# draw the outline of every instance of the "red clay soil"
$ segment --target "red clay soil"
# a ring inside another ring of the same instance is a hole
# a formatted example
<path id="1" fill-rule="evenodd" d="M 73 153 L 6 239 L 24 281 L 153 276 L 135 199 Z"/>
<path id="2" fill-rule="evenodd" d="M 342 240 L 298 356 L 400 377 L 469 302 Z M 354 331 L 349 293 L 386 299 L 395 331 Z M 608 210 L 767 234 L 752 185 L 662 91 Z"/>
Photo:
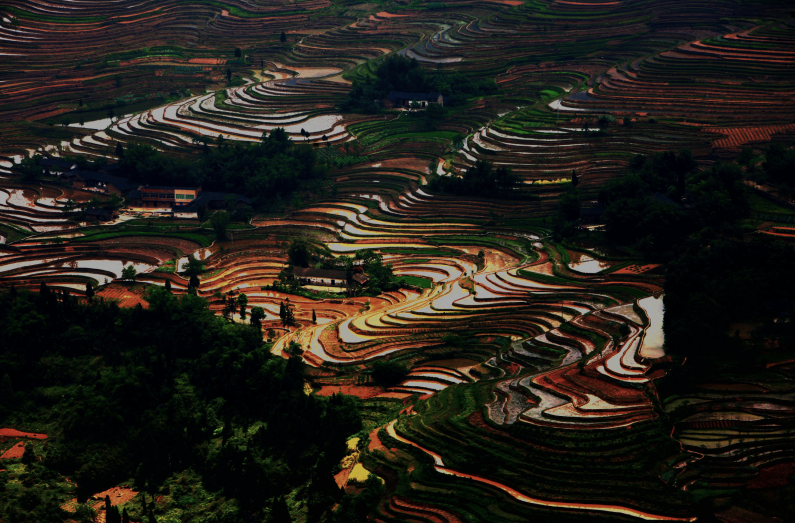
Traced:
<path id="1" fill-rule="evenodd" d="M 456 514 L 430 504 L 415 501 L 395 495 L 391 501 L 393 508 L 397 509 L 404 514 L 415 515 L 419 518 L 437 523 L 463 523 L 463 520 Z"/>
<path id="2" fill-rule="evenodd" d="M 611 274 L 640 274 L 660 266 L 657 264 L 640 265 L 635 264 L 619 269 Z"/>
<path id="3" fill-rule="evenodd" d="M 134 498 L 139 493 L 128 487 L 121 487 L 117 486 L 91 496 L 101 501 L 104 501 L 105 497 L 109 495 L 112 506 L 120 505 L 126 503 Z"/>
<path id="4" fill-rule="evenodd" d="M 751 489 L 757 489 L 786 486 L 788 483 L 788 478 L 795 473 L 795 463 L 781 463 L 762 469 L 756 477 L 746 484 L 746 488 Z"/>
<path id="5" fill-rule="evenodd" d="M 133 499 L 138 493 L 127 487 L 118 487 L 118 486 L 93 495 L 87 502 L 97 513 L 95 523 L 106 523 L 106 514 L 104 510 L 104 502 L 105 496 L 109 496 L 112 506 L 120 505 Z M 60 507 L 67 512 L 75 512 L 77 507 L 77 499 L 73 498 Z M 75 520 L 66 520 L 70 522 Z"/>
<path id="6" fill-rule="evenodd" d="M 24 446 L 25 446 L 24 442 L 19 442 L 4 453 L 0 456 L 0 460 L 7 459 L 16 459 L 21 458 L 24 452 Z"/>
<path id="7" fill-rule="evenodd" d="M 20 438 L 37 439 L 42 440 L 47 439 L 47 434 L 22 432 L 15 429 L 7 428 L 2 428 L 0 431 L 0 438 L 4 437 L 7 438 Z"/>
<path id="8" fill-rule="evenodd" d="M 368 447 L 368 451 L 371 452 L 377 449 L 385 448 L 383 444 L 378 436 L 378 432 L 381 428 L 375 428 L 369 435 L 369 439 L 370 439 Z"/>
<path id="9" fill-rule="evenodd" d="M 134 307 L 139 304 L 144 308 L 148 308 L 148 304 L 143 298 L 144 288 L 133 288 L 125 284 L 114 282 L 105 287 L 95 295 L 107 299 L 117 300 L 120 307 Z"/>
<path id="10" fill-rule="evenodd" d="M 348 395 L 352 395 L 362 399 L 368 399 L 376 396 L 384 392 L 383 387 L 362 385 L 323 385 L 320 391 L 316 392 L 318 396 L 330 396 L 336 393 L 340 393 Z"/>
<path id="11" fill-rule="evenodd" d="M 394 392 L 387 392 L 377 396 L 380 398 L 389 398 L 394 399 L 405 400 L 408 398 L 412 397 L 413 394 L 408 393 Z"/>
<path id="12" fill-rule="evenodd" d="M 709 128 L 705 131 L 725 134 L 727 138 L 722 138 L 714 140 L 714 147 L 719 148 L 738 148 L 745 144 L 770 141 L 772 134 L 783 133 L 795 128 L 795 124 L 787 125 L 774 125 L 754 127 L 720 128 Z"/>
<path id="13" fill-rule="evenodd" d="M 347 484 L 347 480 L 353 467 L 344 469 L 334 476 L 334 480 L 339 488 L 343 488 Z"/>
<path id="14" fill-rule="evenodd" d="M 783 521 L 778 518 L 765 516 L 740 507 L 731 507 L 730 509 L 715 514 L 718 520 L 727 523 L 747 523 L 751 522 L 756 523 L 779 523 Z"/>

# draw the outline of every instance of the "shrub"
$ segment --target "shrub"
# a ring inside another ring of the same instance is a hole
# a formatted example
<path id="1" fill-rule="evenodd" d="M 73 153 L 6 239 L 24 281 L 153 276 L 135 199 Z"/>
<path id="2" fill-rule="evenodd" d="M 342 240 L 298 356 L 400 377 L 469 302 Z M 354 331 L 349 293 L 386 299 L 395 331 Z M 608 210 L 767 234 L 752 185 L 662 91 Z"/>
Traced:
<path id="1" fill-rule="evenodd" d="M 380 384 L 386 386 L 390 386 L 395 385 L 404 379 L 408 375 L 409 371 L 408 367 L 405 364 L 393 361 L 378 361 L 373 366 L 372 374 L 375 381 Z"/>

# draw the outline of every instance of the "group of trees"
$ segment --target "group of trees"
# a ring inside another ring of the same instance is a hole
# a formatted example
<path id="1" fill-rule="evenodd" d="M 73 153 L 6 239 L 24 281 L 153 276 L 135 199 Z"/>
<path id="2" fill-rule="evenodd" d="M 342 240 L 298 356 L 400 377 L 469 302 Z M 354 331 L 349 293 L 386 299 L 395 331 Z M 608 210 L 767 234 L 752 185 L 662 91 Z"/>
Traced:
<path id="1" fill-rule="evenodd" d="M 195 186 L 201 185 L 204 190 L 238 193 L 243 192 L 260 205 L 273 198 L 285 198 L 294 191 L 314 181 L 324 178 L 325 170 L 317 161 L 314 149 L 310 145 L 296 144 L 291 140 L 283 128 L 276 128 L 270 134 L 264 133 L 260 142 L 248 144 L 218 138 L 216 147 L 210 147 L 206 139 L 197 141 L 202 147 L 202 153 L 198 160 L 163 154 L 150 145 L 137 143 L 130 144 L 120 162 L 123 173 L 131 178 L 144 184 Z"/>
<path id="2" fill-rule="evenodd" d="M 689 239 L 682 247 L 681 254 L 668 265 L 665 284 L 665 339 L 667 352 L 687 357 L 687 365 L 673 370 L 664 383 L 670 389 L 687 387 L 695 380 L 708 380 L 726 370 L 747 372 L 769 348 L 764 348 L 763 339 L 776 339 L 775 346 L 791 350 L 795 341 L 795 323 L 789 319 L 794 312 L 791 292 L 795 289 L 795 247 L 767 236 L 756 236 L 747 241 L 730 238 L 716 238 L 706 243 L 700 238 Z M 737 332 L 732 332 L 731 324 L 754 325 L 755 330 L 750 339 L 741 339 Z"/>
<path id="3" fill-rule="evenodd" d="M 368 75 L 363 83 L 354 81 L 352 89 L 339 108 L 345 112 L 375 112 L 379 107 L 376 102 L 388 95 L 390 91 L 415 92 L 419 93 L 438 92 L 445 96 L 445 106 L 456 106 L 464 104 L 471 96 L 494 94 L 499 91 L 496 84 L 492 79 L 476 79 L 459 72 L 431 72 L 421 67 L 416 59 L 411 59 L 398 55 L 390 55 L 381 61 L 375 71 L 374 77 Z"/>
<path id="4" fill-rule="evenodd" d="M 762 168 L 769 181 L 774 183 L 786 185 L 790 187 L 795 187 L 795 148 L 791 147 L 787 147 L 783 144 L 778 142 L 770 145 L 766 150 Z M 753 152 L 750 148 L 746 148 L 742 151 L 738 162 L 744 163 L 753 171 L 754 167 L 751 161 L 753 158 Z"/>
<path id="5" fill-rule="evenodd" d="M 373 364 L 372 371 L 373 378 L 377 383 L 387 387 L 396 385 L 402 381 L 409 373 L 409 368 L 403 363 L 387 360 L 378 360 Z"/>
<path id="6" fill-rule="evenodd" d="M 333 467 L 346 452 L 345 438 L 362 429 L 357 398 L 342 396 L 327 398 L 305 395 L 301 360 L 272 357 L 252 314 L 251 325 L 231 323 L 214 315 L 205 300 L 191 293 L 177 297 L 163 287 L 151 287 L 146 296 L 149 308 L 120 309 L 115 303 L 95 299 L 85 304 L 65 293 L 54 293 L 44 286 L 40 294 L 13 291 L 0 294 L 0 332 L 6 349 L 0 352 L 0 363 L 7 374 L 1 380 L 5 400 L 0 403 L 0 424 L 7 426 L 47 419 L 61 435 L 51 440 L 40 466 L 76 479 L 79 500 L 133 476 L 136 488 L 153 494 L 170 475 L 190 468 L 202 475 L 205 486 L 236 499 L 242 512 L 239 519 L 260 521 L 271 500 L 301 485 L 309 485 L 307 496 L 313 496 L 313 514 L 325 513 L 341 495 L 331 487 Z M 213 439 L 220 430 L 223 436 L 220 444 Z"/>
<path id="7" fill-rule="evenodd" d="M 428 189 L 435 192 L 444 192 L 459 195 L 487 197 L 515 197 L 519 196 L 528 197 L 527 193 L 518 193 L 521 182 L 520 178 L 513 174 L 509 167 L 502 167 L 494 168 L 492 163 L 482 160 L 478 160 L 475 165 L 468 168 L 461 177 L 436 177 L 429 184 Z"/>
<path id="8" fill-rule="evenodd" d="M 288 300 L 287 303 L 283 302 L 280 303 L 280 307 L 279 316 L 282 323 L 284 327 L 295 324 L 294 311 Z"/>
<path id="9" fill-rule="evenodd" d="M 703 229 L 722 230 L 732 226 L 740 218 L 747 216 L 750 209 L 742 179 L 742 169 L 735 163 L 717 163 L 707 169 L 697 171 L 697 165 L 688 149 L 678 153 L 670 152 L 660 153 L 650 158 L 638 155 L 632 162 L 632 173 L 607 184 L 599 193 L 599 201 L 605 208 L 604 217 L 608 238 L 617 243 L 634 246 L 647 256 L 668 259 L 673 257 L 684 238 Z"/>
<path id="10" fill-rule="evenodd" d="M 617 244 L 631 246 L 652 259 L 669 260 L 677 255 L 679 246 L 684 239 L 697 232 L 709 236 L 716 234 L 737 234 L 738 220 L 748 215 L 750 208 L 742 179 L 743 175 L 741 167 L 734 163 L 717 163 L 706 169 L 697 170 L 698 166 L 688 149 L 677 153 L 669 151 L 649 157 L 638 155 L 631 162 L 630 173 L 607 183 L 599 192 L 599 203 L 604 209 L 603 217 L 608 240 Z M 563 237 L 575 234 L 580 212 L 579 193 L 572 185 L 561 198 L 556 223 L 556 234 Z"/>
<path id="11" fill-rule="evenodd" d="M 364 289 L 365 294 L 376 295 L 386 291 L 397 290 L 404 284 L 401 278 L 395 276 L 391 264 L 384 264 L 382 255 L 371 249 L 358 250 L 354 256 L 336 256 L 324 245 L 316 246 L 303 238 L 294 238 L 288 246 L 287 250 L 289 265 L 299 267 L 311 267 L 322 269 L 345 271 L 347 284 L 352 286 L 354 269 L 359 270 L 368 276 L 368 280 Z M 288 273 L 283 273 L 282 278 L 285 284 L 289 284 Z M 293 278 L 291 282 L 297 286 L 297 281 Z"/>

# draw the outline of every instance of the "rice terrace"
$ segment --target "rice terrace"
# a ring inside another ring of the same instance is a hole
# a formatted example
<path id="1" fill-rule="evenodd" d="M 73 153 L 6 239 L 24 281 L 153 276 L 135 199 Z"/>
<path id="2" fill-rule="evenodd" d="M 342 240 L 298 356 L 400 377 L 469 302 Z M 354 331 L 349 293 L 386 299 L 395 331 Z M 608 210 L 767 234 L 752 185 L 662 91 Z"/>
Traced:
<path id="1" fill-rule="evenodd" d="M 376 0 L 4 0 L 0 5 L 0 523 L 239 523 L 685 522 L 768 523 L 793 521 L 795 503 L 795 10 L 784 0 Z"/>

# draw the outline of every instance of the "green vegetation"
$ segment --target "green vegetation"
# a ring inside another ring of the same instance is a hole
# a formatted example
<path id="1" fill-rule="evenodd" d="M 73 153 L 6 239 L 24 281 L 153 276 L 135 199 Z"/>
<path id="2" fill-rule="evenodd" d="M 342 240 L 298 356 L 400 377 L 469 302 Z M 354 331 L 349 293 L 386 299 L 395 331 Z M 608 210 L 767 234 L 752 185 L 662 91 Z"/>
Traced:
<path id="1" fill-rule="evenodd" d="M 790 269 L 795 263 L 795 247 L 768 237 L 755 237 L 749 241 L 719 238 L 711 240 L 707 249 L 700 247 L 700 238 L 688 242 L 681 255 L 671 262 L 666 274 L 665 317 L 666 346 L 671 352 L 688 358 L 688 364 L 675 370 L 665 383 L 673 390 L 690 386 L 694 380 L 704 381 L 728 370 L 739 372 L 755 363 L 764 353 L 763 340 L 776 340 L 780 348 L 791 347 L 795 336 L 792 321 L 776 321 L 783 312 L 785 318 L 792 313 L 791 291 L 795 286 L 795 276 Z M 755 334 L 749 339 L 742 339 L 728 326 L 741 323 L 757 325 Z"/>
<path id="2" fill-rule="evenodd" d="M 86 235 L 72 239 L 72 241 L 79 242 L 85 242 L 102 240 L 130 236 L 156 236 L 158 235 L 170 237 L 181 238 L 199 243 L 201 245 L 207 247 L 211 245 L 212 239 L 202 234 L 186 232 L 152 231 L 141 231 L 117 228 L 110 228 L 97 231 L 87 231 Z"/>
<path id="3" fill-rule="evenodd" d="M 176 488 L 174 478 L 196 473 L 206 490 L 233 501 L 213 517 L 237 519 L 242 515 L 269 508 L 273 499 L 302 486 L 309 512 L 321 514 L 340 497 L 331 477 L 334 466 L 345 453 L 345 439 L 362 428 L 357 399 L 340 395 L 327 398 L 304 395 L 300 360 L 273 358 L 255 326 L 228 323 L 211 312 L 206 301 L 190 293 L 177 298 L 164 288 L 152 287 L 146 297 L 150 308 L 121 309 L 112 303 L 83 304 L 67 294 L 55 293 L 43 285 L 39 294 L 12 291 L 0 294 L 0 333 L 7 343 L 0 360 L 6 372 L 3 386 L 8 389 L 0 406 L 0 423 L 7 425 L 39 426 L 56 435 L 41 452 L 44 461 L 27 465 L 26 475 L 36 479 L 35 486 L 16 487 L 12 498 L 3 497 L 5 516 L 15 512 L 7 504 L 17 502 L 38 521 L 58 521 L 63 516 L 52 495 L 39 486 L 64 474 L 77 481 L 77 500 L 132 478 L 136 488 L 154 495 L 172 485 L 170 494 L 176 503 L 193 504 L 179 497 L 196 495 Z"/>
<path id="4" fill-rule="evenodd" d="M 418 287 L 425 289 L 433 288 L 433 281 L 428 278 L 417 276 L 407 275 L 403 275 L 399 277 L 406 284 Z"/>
<path id="5" fill-rule="evenodd" d="M 120 162 L 122 170 L 134 180 L 153 185 L 200 186 L 205 190 L 235 193 L 243 192 L 254 200 L 256 205 L 264 205 L 268 200 L 285 199 L 296 190 L 323 179 L 325 169 L 317 163 L 314 149 L 306 145 L 295 145 L 280 127 L 268 134 L 264 133 L 260 143 L 250 144 L 236 142 L 230 143 L 222 139 L 217 140 L 218 147 L 209 148 L 205 139 L 200 159 L 195 161 L 161 154 L 153 147 L 145 144 L 130 144 Z"/>
<path id="6" fill-rule="evenodd" d="M 405 378 L 409 372 L 409 368 L 403 363 L 395 361 L 383 360 L 379 360 L 374 363 L 372 369 L 372 375 L 376 382 L 385 386 L 392 386 L 397 384 Z"/>
<path id="7" fill-rule="evenodd" d="M 374 101 L 383 99 L 392 91 L 421 93 L 438 92 L 446 97 L 445 107 L 455 107 L 465 104 L 468 98 L 476 95 L 493 94 L 499 90 L 493 80 L 474 79 L 459 72 L 441 74 L 431 73 L 420 67 L 416 59 L 411 59 L 398 55 L 390 55 L 378 63 L 373 75 L 366 74 L 364 81 L 354 81 L 352 90 L 340 106 L 341 110 L 348 112 L 373 112 L 379 110 Z M 444 114 L 444 109 L 434 117 L 438 118 Z M 428 109 L 432 111 L 441 109 Z"/>
<path id="8" fill-rule="evenodd" d="M 599 193 L 599 201 L 605 208 L 604 217 L 608 239 L 618 244 L 629 245 L 649 258 L 672 259 L 684 239 L 698 230 L 708 237 L 717 233 L 736 234 L 738 220 L 747 216 L 750 208 L 748 204 L 740 167 L 736 164 L 718 163 L 707 169 L 695 172 L 696 164 L 688 150 L 676 154 L 672 152 L 661 153 L 649 159 L 641 156 L 632 160 L 633 173 L 608 183 Z"/>
<path id="9" fill-rule="evenodd" d="M 524 197 L 528 196 L 519 191 L 520 179 L 512 173 L 510 168 L 502 167 L 494 168 L 490 162 L 478 160 L 475 165 L 467 169 L 461 177 L 435 177 L 428 186 L 429 191 L 444 192 L 460 195 L 486 197 Z"/>

